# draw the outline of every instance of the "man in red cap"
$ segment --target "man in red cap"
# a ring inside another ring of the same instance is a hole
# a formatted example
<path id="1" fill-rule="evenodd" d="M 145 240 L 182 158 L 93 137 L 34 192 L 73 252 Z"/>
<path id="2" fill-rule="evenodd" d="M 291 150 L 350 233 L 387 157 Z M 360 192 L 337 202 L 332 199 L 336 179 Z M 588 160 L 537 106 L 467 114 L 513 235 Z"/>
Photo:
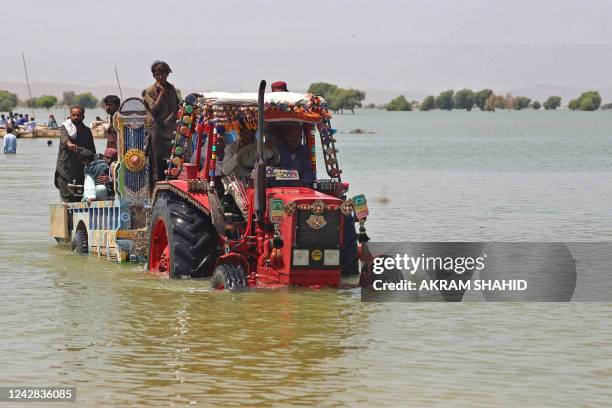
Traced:
<path id="1" fill-rule="evenodd" d="M 287 88 L 287 86 L 286 82 L 282 81 L 277 81 L 271 84 L 271 91 L 274 92 L 289 92 Z"/>

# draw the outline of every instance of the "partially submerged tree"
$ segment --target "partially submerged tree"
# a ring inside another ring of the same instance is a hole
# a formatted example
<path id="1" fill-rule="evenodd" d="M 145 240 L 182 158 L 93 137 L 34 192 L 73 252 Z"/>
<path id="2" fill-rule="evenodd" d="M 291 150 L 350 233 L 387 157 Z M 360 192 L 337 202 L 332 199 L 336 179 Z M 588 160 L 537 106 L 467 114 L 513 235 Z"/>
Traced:
<path id="1" fill-rule="evenodd" d="M 98 99 L 89 92 L 79 94 L 74 97 L 74 104 L 79 105 L 85 108 L 91 109 L 96 107 L 98 103 Z"/>
<path id="2" fill-rule="evenodd" d="M 397 97 L 392 100 L 387 104 L 386 109 L 388 111 L 411 111 L 412 109 L 411 103 L 407 101 L 404 95 L 402 95 Z"/>
<path id="3" fill-rule="evenodd" d="M 341 88 L 336 85 L 323 82 L 318 82 L 310 85 L 307 92 L 310 93 L 323 96 L 326 100 L 329 108 L 333 111 L 338 111 L 343 112 L 344 109 L 350 109 L 354 114 L 354 109 L 362 106 L 361 102 L 365 99 L 365 92 L 359 90 L 348 88 L 349 89 Z"/>
<path id="4" fill-rule="evenodd" d="M 52 107 L 56 105 L 58 101 L 57 97 L 56 97 L 52 95 L 43 95 L 37 98 L 36 97 L 36 101 L 35 106 L 43 108 L 45 108 L 48 110 Z"/>
<path id="5" fill-rule="evenodd" d="M 433 95 L 430 95 L 425 98 L 421 103 L 419 109 L 421 111 L 429 111 L 434 109 L 435 107 L 435 99 Z"/>
<path id="6" fill-rule="evenodd" d="M 454 109 L 460 109 L 464 110 L 471 111 L 475 103 L 475 97 L 474 92 L 468 89 L 462 89 L 455 94 L 454 99 Z"/>
<path id="7" fill-rule="evenodd" d="M 557 108 L 561 106 L 561 97 L 557 96 L 550 96 L 543 104 L 544 109 L 547 110 L 556 110 Z"/>
<path id="8" fill-rule="evenodd" d="M 474 94 L 475 99 L 475 103 L 477 107 L 478 106 L 480 110 L 487 110 L 485 107 L 486 102 L 489 98 L 490 96 L 494 94 L 492 90 L 490 89 L 484 89 Z"/>
<path id="9" fill-rule="evenodd" d="M 0 90 L 0 112 L 9 112 L 13 110 L 17 106 L 18 102 L 18 98 L 16 94 L 10 92 L 5 90 Z"/>
<path id="10" fill-rule="evenodd" d="M 590 111 L 598 110 L 601 105 L 602 100 L 599 92 L 595 91 L 588 91 L 581 94 L 579 98 L 570 101 L 568 107 L 573 110 Z"/>
<path id="11" fill-rule="evenodd" d="M 449 90 L 440 93 L 435 99 L 435 106 L 437 109 L 448 110 L 452 110 L 454 106 L 454 102 L 453 98 L 454 92 L 453 90 Z"/>

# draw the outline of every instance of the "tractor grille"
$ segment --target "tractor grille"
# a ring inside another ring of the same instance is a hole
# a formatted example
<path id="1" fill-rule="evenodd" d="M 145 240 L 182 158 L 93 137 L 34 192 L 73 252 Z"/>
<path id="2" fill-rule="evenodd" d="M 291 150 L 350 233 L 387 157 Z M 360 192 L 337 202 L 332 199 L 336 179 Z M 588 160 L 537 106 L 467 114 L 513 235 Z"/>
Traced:
<path id="1" fill-rule="evenodd" d="M 327 223 L 323 228 L 317 229 L 312 229 L 307 223 L 307 219 L 311 216 L 311 211 L 298 210 L 297 214 L 296 239 L 295 248 L 339 249 L 340 236 L 340 211 L 326 211 L 324 216 Z"/>

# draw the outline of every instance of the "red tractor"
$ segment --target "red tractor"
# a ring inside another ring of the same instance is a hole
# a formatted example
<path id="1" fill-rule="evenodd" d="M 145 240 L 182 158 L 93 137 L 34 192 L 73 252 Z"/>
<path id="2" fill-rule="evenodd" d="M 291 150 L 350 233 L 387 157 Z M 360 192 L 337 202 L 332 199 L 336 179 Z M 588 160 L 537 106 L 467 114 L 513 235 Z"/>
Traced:
<path id="1" fill-rule="evenodd" d="M 338 286 L 342 276 L 359 274 L 359 260 L 367 254 L 364 223 L 368 213 L 365 197 L 360 195 L 347 199 L 348 184 L 341 181 L 341 175 L 336 156 L 335 141 L 325 100 L 319 96 L 286 92 L 265 93 L 265 81 L 261 81 L 259 94 L 215 92 L 189 95 L 180 109 L 172 152 L 166 172 L 168 180 L 156 183 L 152 196 L 149 235 L 148 270 L 174 278 L 183 276 L 198 277 L 212 276 L 212 287 L 219 289 L 235 289 L 260 286 L 295 285 L 311 287 Z M 312 176 L 305 180 L 296 169 L 279 166 L 279 155 L 274 143 L 280 143 L 283 135 L 273 131 L 290 126 L 300 130 L 300 149 L 306 149 L 309 168 L 301 171 Z M 256 130 L 256 141 L 236 147 L 237 153 L 234 160 L 242 170 L 242 176 L 223 174 L 224 161 L 228 162 L 229 141 L 234 135 Z M 318 131 L 328 179 L 316 179 L 316 136 Z M 355 230 L 355 222 L 359 223 L 359 235 Z"/>

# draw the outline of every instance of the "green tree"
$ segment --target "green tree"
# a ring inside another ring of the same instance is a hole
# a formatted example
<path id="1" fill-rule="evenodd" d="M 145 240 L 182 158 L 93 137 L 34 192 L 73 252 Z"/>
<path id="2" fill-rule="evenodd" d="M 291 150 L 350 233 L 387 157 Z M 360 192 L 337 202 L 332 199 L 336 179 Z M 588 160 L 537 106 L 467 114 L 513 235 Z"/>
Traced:
<path id="1" fill-rule="evenodd" d="M 533 101 L 531 104 L 531 108 L 535 110 L 539 110 L 541 108 L 542 104 L 538 101 Z"/>
<path id="2" fill-rule="evenodd" d="M 321 82 L 317 82 L 319 83 L 314 83 L 310 85 L 307 91 L 309 93 L 322 96 L 329 102 L 329 100 L 332 96 L 332 95 L 338 88 L 337 86 L 329 83 Z"/>
<path id="3" fill-rule="evenodd" d="M 69 107 L 75 105 L 75 101 L 76 95 L 74 91 L 64 91 L 62 94 L 62 105 Z"/>
<path id="4" fill-rule="evenodd" d="M 434 109 L 435 107 L 435 99 L 433 95 L 430 95 L 425 98 L 421 103 L 419 109 L 421 111 L 429 111 Z"/>
<path id="5" fill-rule="evenodd" d="M 530 104 L 531 100 L 531 99 L 526 97 L 520 96 L 514 98 L 513 105 L 513 109 L 518 110 L 522 110 L 528 108 Z"/>
<path id="6" fill-rule="evenodd" d="M 589 91 L 581 94 L 579 98 L 577 99 L 575 104 L 573 104 L 573 107 L 582 111 L 593 111 L 598 109 L 601 105 L 602 100 L 599 92 L 593 91 Z"/>
<path id="7" fill-rule="evenodd" d="M 0 112 L 7 112 L 11 111 L 16 107 L 18 103 L 18 99 L 17 95 L 8 91 L 4 90 L 0 90 Z"/>
<path id="8" fill-rule="evenodd" d="M 544 109 L 547 110 L 555 110 L 559 107 L 561 106 L 561 97 L 557 96 L 550 96 L 543 104 Z"/>
<path id="9" fill-rule="evenodd" d="M 74 104 L 82 106 L 89 109 L 94 108 L 96 107 L 98 103 L 98 99 L 89 92 L 85 93 L 84 93 L 76 95 L 74 99 Z"/>
<path id="10" fill-rule="evenodd" d="M 571 99 L 568 105 L 568 108 L 571 110 L 578 110 L 579 108 L 579 103 L 577 99 L 573 99 L 572 101 Z"/>
<path id="11" fill-rule="evenodd" d="M 452 110 L 454 105 L 453 97 L 454 93 L 454 91 L 453 90 L 449 90 L 441 93 L 435 98 L 435 107 L 439 109 L 446 110 Z"/>
<path id="12" fill-rule="evenodd" d="M 335 104 L 337 107 L 336 111 L 340 109 L 341 113 L 344 109 L 350 109 L 354 115 L 354 109 L 362 106 L 361 102 L 365 97 L 365 92 L 358 90 L 354 89 L 350 89 L 338 88 L 333 96 Z"/>
<path id="13" fill-rule="evenodd" d="M 388 111 L 411 111 L 412 109 L 411 103 L 407 101 L 404 95 L 402 95 L 397 97 L 392 100 L 387 104 L 386 109 Z"/>
<path id="14" fill-rule="evenodd" d="M 333 84 L 322 82 L 310 84 L 307 92 L 310 93 L 323 96 L 326 100 L 329 108 L 333 111 L 339 111 L 341 112 L 345 109 L 350 109 L 354 114 L 354 108 L 362 106 L 361 101 L 365 99 L 365 92 L 358 90 L 341 88 Z"/>
<path id="15" fill-rule="evenodd" d="M 468 111 L 471 111 L 475 103 L 475 96 L 474 92 L 468 89 L 464 89 L 457 92 L 454 97 L 454 109 L 464 109 Z"/>
<path id="16" fill-rule="evenodd" d="M 485 104 L 488 98 L 492 95 L 493 95 L 493 91 L 490 89 L 484 89 L 474 94 L 475 99 L 475 103 L 477 107 L 478 106 L 480 110 L 486 110 L 485 108 Z"/>
<path id="17" fill-rule="evenodd" d="M 40 97 L 36 98 L 35 106 L 43 108 L 45 108 L 48 110 L 52 107 L 56 105 L 58 101 L 57 97 L 56 97 L 52 95 L 43 95 Z"/>

